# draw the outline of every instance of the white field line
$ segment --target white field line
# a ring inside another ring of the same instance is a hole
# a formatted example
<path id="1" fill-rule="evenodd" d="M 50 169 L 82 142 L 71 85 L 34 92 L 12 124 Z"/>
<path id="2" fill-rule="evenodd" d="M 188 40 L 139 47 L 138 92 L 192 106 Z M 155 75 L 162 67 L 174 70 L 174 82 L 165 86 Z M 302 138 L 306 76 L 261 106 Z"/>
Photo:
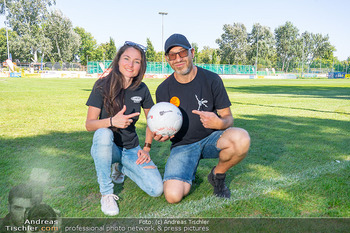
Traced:
<path id="1" fill-rule="evenodd" d="M 146 214 L 140 217 L 152 218 L 153 217 L 191 217 L 203 211 L 207 211 L 213 209 L 219 209 L 227 205 L 240 200 L 248 200 L 281 188 L 285 188 L 294 184 L 304 182 L 311 179 L 314 179 L 322 175 L 336 172 L 350 166 L 350 160 L 343 160 L 339 163 L 333 161 L 325 165 L 312 168 L 299 173 L 282 175 L 281 176 L 269 179 L 261 180 L 250 185 L 245 188 L 236 190 L 231 190 L 231 199 L 223 199 L 212 196 L 205 197 L 200 200 L 179 203 L 179 204 L 170 205 L 156 212 Z"/>

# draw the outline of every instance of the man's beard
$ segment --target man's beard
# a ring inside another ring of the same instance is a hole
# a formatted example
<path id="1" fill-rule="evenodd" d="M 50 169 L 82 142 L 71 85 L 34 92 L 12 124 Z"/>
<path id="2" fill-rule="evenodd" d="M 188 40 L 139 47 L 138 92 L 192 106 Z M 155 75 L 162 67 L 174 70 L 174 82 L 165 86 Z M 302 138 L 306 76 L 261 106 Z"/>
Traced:
<path id="1" fill-rule="evenodd" d="M 193 67 L 192 66 L 191 64 L 190 67 L 189 65 L 186 69 L 180 70 L 175 70 L 176 73 L 180 75 L 186 75 L 190 73 Z"/>

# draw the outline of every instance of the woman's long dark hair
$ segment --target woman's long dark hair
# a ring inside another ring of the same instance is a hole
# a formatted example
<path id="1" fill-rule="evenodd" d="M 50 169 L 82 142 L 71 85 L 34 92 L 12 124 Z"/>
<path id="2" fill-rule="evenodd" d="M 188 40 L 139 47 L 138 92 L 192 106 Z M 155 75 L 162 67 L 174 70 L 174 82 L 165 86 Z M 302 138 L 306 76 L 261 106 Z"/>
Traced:
<path id="1" fill-rule="evenodd" d="M 146 58 L 144 50 L 135 44 L 136 45 L 125 45 L 120 48 L 118 52 L 110 66 L 111 72 L 105 77 L 99 79 L 96 82 L 97 87 L 102 89 L 103 96 L 104 100 L 104 107 L 109 117 L 116 115 L 123 107 L 124 103 L 124 92 L 125 94 L 124 84 L 125 80 L 119 69 L 119 61 L 121 56 L 127 49 L 131 47 L 140 51 L 141 55 L 141 65 L 139 73 L 136 77 L 134 77 L 130 86 L 131 89 L 136 89 L 141 83 L 144 75 L 146 71 Z"/>

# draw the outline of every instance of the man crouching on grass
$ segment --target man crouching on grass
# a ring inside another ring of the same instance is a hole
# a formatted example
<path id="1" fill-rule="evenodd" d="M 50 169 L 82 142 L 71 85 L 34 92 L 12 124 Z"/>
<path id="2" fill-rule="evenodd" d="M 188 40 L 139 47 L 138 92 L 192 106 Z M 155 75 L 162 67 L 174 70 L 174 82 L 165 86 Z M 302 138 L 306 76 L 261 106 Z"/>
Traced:
<path id="1" fill-rule="evenodd" d="M 193 65 L 194 51 L 186 37 L 180 34 L 174 34 L 169 37 L 165 43 L 165 58 L 175 72 L 159 85 L 156 92 L 156 96 L 157 102 L 169 102 L 174 104 L 179 107 L 183 115 L 183 125 L 179 132 L 171 138 L 172 143 L 170 155 L 167 161 L 164 174 L 164 192 L 166 200 L 170 203 L 178 203 L 189 193 L 200 159 L 205 158 L 219 158 L 218 164 L 212 168 L 208 176 L 208 181 L 214 188 L 214 196 L 225 198 L 230 198 L 230 190 L 225 183 L 226 172 L 245 158 L 250 146 L 250 138 L 248 132 L 244 129 L 232 127 L 233 123 L 233 118 L 230 108 L 231 104 L 221 78 L 217 74 Z M 155 135 L 155 140 L 160 141 L 165 141 L 170 138 L 167 136 Z"/>

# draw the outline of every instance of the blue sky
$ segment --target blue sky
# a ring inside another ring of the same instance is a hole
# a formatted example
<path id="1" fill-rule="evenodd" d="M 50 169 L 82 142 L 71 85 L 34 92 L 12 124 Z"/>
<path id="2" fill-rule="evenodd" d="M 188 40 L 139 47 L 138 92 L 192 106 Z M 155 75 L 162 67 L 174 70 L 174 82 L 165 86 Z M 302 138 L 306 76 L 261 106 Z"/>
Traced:
<path id="1" fill-rule="evenodd" d="M 157 13 L 161 11 L 169 13 L 164 18 L 164 40 L 173 33 L 182 33 L 192 42 L 198 43 L 200 51 L 205 46 L 218 47 L 215 41 L 223 32 L 223 24 L 244 23 L 249 33 L 254 23 L 270 27 L 272 31 L 279 26 L 283 25 L 287 21 L 291 21 L 299 30 L 299 34 L 305 31 L 329 35 L 331 44 L 335 46 L 337 50 L 335 54 L 341 61 L 350 56 L 350 26 L 349 22 L 350 0 L 295 0 L 291 1 L 281 0 L 253 0 L 247 1 L 219 0 L 144 0 L 57 0 L 55 8 L 60 9 L 72 22 L 74 26 L 82 27 L 93 35 L 99 44 L 108 42 L 110 37 L 115 40 L 117 47 L 121 46 L 127 39 L 145 45 L 148 37 L 157 51 L 162 51 L 162 16 Z M 3 21 L 0 25 L 3 26 Z"/>

